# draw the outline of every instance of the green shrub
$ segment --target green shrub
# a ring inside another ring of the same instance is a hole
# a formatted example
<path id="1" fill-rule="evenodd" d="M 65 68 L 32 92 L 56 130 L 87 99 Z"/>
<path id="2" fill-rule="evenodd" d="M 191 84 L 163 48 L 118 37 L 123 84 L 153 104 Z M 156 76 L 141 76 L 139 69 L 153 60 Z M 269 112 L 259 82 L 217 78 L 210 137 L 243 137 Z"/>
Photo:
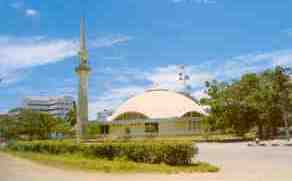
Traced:
<path id="1" fill-rule="evenodd" d="M 59 154 L 80 154 L 86 157 L 91 158 L 104 158 L 109 160 L 122 159 L 126 159 L 130 161 L 149 163 L 154 164 L 163 163 L 171 165 L 187 165 L 191 163 L 191 159 L 197 154 L 198 150 L 193 144 L 192 142 L 165 142 L 161 141 L 157 142 L 138 141 L 132 142 L 108 142 L 93 144 L 81 144 L 79 145 L 71 142 L 61 141 L 35 141 L 31 142 L 16 142 L 7 146 L 9 149 L 15 151 L 29 152 L 46 153 L 58 155 Z"/>
<path id="2" fill-rule="evenodd" d="M 86 138 L 96 138 L 101 132 L 101 126 L 98 122 L 94 121 L 93 122 L 89 122 L 85 128 L 85 134 Z"/>

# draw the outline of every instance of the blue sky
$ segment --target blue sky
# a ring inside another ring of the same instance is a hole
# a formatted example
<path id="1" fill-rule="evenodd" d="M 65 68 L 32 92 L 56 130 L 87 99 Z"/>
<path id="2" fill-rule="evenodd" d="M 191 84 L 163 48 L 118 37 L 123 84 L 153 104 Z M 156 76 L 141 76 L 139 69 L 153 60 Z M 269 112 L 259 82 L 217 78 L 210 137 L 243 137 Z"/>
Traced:
<path id="1" fill-rule="evenodd" d="M 86 16 L 86 25 L 89 53 L 89 61 L 92 68 L 89 84 L 90 117 L 94 118 L 97 111 L 115 107 L 128 97 L 140 93 L 155 84 L 161 87 L 176 89 L 177 65 L 182 64 L 186 65 L 186 70 L 191 76 L 190 84 L 193 88 L 193 95 L 199 98 L 203 96 L 204 82 L 212 79 L 229 80 L 238 78 L 242 74 L 248 72 L 258 72 L 276 65 L 285 65 L 290 66 L 292 61 L 292 1 L 288 0 L 275 1 L 253 0 L 236 1 L 232 0 L 89 0 L 72 0 L 68 2 L 56 0 L 45 1 L 35 0 L 0 0 L 1 21 L 0 28 L 0 77 L 4 78 L 0 86 L 0 113 L 20 105 L 24 96 L 35 95 L 76 95 L 77 89 L 77 79 L 74 70 L 78 62 L 77 56 L 79 32 L 79 21 L 82 14 Z"/>

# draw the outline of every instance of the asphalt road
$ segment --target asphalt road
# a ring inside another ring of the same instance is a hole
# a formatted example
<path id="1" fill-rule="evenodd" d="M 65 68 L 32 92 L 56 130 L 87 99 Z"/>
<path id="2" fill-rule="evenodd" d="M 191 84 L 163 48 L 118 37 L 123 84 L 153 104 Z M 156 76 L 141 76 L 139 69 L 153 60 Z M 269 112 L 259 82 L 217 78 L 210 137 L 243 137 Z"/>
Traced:
<path id="1" fill-rule="evenodd" d="M 124 174 L 120 175 L 116 174 L 94 173 L 88 173 L 88 172 L 64 170 L 41 165 L 25 160 L 17 158 L 1 153 L 0 154 L 0 181 L 98 181 L 102 180 L 109 181 L 152 181 L 150 180 L 157 181 L 192 181 L 196 180 L 201 181 L 292 181 L 292 147 L 248 147 L 243 143 L 234 143 L 232 144 L 199 144 L 200 153 L 199 160 L 206 161 L 217 165 L 221 167 L 220 173 L 196 174 L 161 175 L 157 174 Z"/>

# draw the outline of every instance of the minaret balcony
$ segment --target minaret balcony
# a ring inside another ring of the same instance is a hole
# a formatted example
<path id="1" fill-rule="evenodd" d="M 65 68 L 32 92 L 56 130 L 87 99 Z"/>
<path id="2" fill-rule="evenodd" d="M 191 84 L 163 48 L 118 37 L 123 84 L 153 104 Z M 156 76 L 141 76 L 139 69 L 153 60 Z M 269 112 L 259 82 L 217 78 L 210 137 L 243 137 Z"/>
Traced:
<path id="1" fill-rule="evenodd" d="M 88 73 L 91 69 L 89 65 L 87 64 L 81 64 L 77 67 L 76 67 L 75 71 L 77 72 L 84 71 L 88 71 Z"/>

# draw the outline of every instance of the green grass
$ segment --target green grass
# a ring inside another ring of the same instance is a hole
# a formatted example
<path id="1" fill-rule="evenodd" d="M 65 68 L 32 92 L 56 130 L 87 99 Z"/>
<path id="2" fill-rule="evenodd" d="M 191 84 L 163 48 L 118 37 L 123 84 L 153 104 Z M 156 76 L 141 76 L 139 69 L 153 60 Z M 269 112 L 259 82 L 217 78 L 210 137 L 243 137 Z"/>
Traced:
<path id="1" fill-rule="evenodd" d="M 46 154 L 27 152 L 23 152 L 5 151 L 6 153 L 22 158 L 34 161 L 43 164 L 59 168 L 68 169 L 75 169 L 89 171 L 94 171 L 110 173 L 163 173 L 167 174 L 180 173 L 211 172 L 215 172 L 219 171 L 219 168 L 211 165 L 207 163 L 202 163 L 202 162 L 186 166 L 172 166 L 164 164 L 152 164 L 138 163 L 125 160 L 121 159 L 117 160 L 109 160 L 93 158 L 86 158 L 82 156 L 78 155 L 56 155 Z"/>

